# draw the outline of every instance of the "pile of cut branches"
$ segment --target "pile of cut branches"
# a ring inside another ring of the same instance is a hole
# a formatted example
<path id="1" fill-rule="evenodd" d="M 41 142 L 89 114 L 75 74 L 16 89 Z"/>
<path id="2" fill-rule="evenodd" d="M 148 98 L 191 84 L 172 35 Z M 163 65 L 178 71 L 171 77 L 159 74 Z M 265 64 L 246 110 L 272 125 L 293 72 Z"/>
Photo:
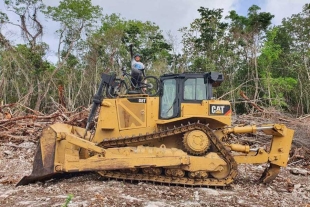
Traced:
<path id="1" fill-rule="evenodd" d="M 55 111 L 49 114 L 44 114 L 38 111 L 35 111 L 17 103 L 0 106 L 0 142 L 9 142 L 20 143 L 24 141 L 37 141 L 43 128 L 47 126 L 56 122 L 64 123 L 76 126 L 85 127 L 89 109 L 81 107 L 73 111 L 69 111 L 61 105 L 57 105 L 55 108 Z"/>

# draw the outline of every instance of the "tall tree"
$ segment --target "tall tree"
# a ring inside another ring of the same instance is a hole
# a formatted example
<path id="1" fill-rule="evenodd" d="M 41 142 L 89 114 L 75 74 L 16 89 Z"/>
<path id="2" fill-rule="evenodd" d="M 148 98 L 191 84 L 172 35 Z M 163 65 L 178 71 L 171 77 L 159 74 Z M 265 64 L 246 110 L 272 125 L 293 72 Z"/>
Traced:
<path id="1" fill-rule="evenodd" d="M 86 38 L 86 34 L 91 32 L 92 29 L 101 16 L 102 9 L 98 6 L 93 6 L 90 0 L 62 0 L 57 7 L 51 7 L 50 5 L 44 13 L 53 20 L 60 23 L 60 28 L 57 32 L 59 36 L 58 51 L 58 63 L 56 68 L 53 72 L 47 85 L 47 88 L 43 96 L 44 97 L 46 96 L 50 86 L 55 81 L 51 78 L 56 74 L 58 78 L 58 84 L 62 85 L 66 85 L 66 89 L 69 105 L 68 103 L 69 108 L 74 108 L 79 95 L 81 92 L 81 85 L 84 82 L 84 75 L 80 70 L 75 70 L 78 65 L 77 55 L 73 54 L 79 52 L 79 45 Z M 74 86 L 78 83 L 80 85 Z"/>
<path id="2" fill-rule="evenodd" d="M 259 87 L 260 73 L 258 70 L 258 64 L 257 60 L 260 52 L 261 52 L 261 44 L 264 39 L 264 35 L 267 30 L 271 24 L 271 21 L 274 16 L 268 12 L 258 12 L 261 8 L 256 5 L 252 5 L 248 10 L 248 14 L 247 17 L 239 15 L 234 11 L 230 11 L 229 15 L 226 18 L 230 20 L 231 22 L 229 31 L 234 38 L 234 40 L 237 44 L 242 53 L 240 53 L 246 63 L 246 68 L 241 68 L 238 72 L 240 77 L 246 77 L 242 78 L 242 82 L 246 82 L 248 80 L 254 80 L 254 91 L 253 98 L 256 102 L 259 98 L 260 86 Z M 247 92 L 252 93 L 252 89 Z"/>
<path id="3" fill-rule="evenodd" d="M 290 103 L 291 107 L 288 107 L 299 115 L 310 112 L 310 93 L 309 89 L 310 85 L 310 61 L 309 57 L 310 51 L 310 4 L 305 4 L 301 12 L 297 14 L 293 14 L 290 18 L 285 18 L 282 22 L 282 24 L 279 29 L 276 40 L 281 47 L 284 52 L 281 55 L 278 64 L 280 69 L 275 71 L 279 75 L 297 80 L 298 85 L 294 89 L 287 97 L 286 100 Z"/>
<path id="4" fill-rule="evenodd" d="M 222 65 L 225 61 L 222 55 L 225 51 L 224 41 L 225 33 L 228 24 L 222 21 L 222 15 L 223 9 L 210 9 L 201 7 L 197 10 L 200 13 L 201 17 L 194 20 L 191 24 L 189 28 L 185 27 L 180 30 L 183 34 L 183 38 L 182 42 L 184 46 L 184 52 L 188 59 L 188 64 L 190 64 L 189 70 L 196 71 L 221 70 Z"/>
<path id="5" fill-rule="evenodd" d="M 282 70 L 278 68 L 279 64 L 277 64 L 283 52 L 281 45 L 276 43 L 276 38 L 279 32 L 279 27 L 275 27 L 266 32 L 266 39 L 264 42 L 258 61 L 262 86 L 264 93 L 262 94 L 263 98 L 267 98 L 267 105 L 289 108 L 288 105 L 287 98 L 292 95 L 297 84 L 297 79 L 284 74 L 281 74 L 277 71 Z"/>
<path id="6" fill-rule="evenodd" d="M 26 0 L 8 0 L 4 2 L 6 11 L 13 13 L 18 17 L 18 21 L 10 20 L 4 12 L 0 11 L 0 21 L 2 25 L 6 24 L 20 28 L 22 36 L 26 43 L 25 45 L 19 45 L 16 47 L 12 45 L 4 36 L 0 31 L 0 41 L 6 50 L 2 51 L 3 69 L 1 74 L 3 86 L 2 90 L 11 90 L 16 92 L 17 97 L 11 99 L 7 96 L 11 102 L 12 100 L 16 99 L 26 106 L 34 106 L 35 110 L 39 110 L 41 101 L 40 100 L 43 85 L 41 79 L 50 67 L 46 60 L 44 60 L 44 55 L 48 49 L 48 45 L 42 42 L 41 38 L 43 34 L 43 27 L 39 16 L 42 15 L 42 11 L 46 6 L 39 0 L 34 0 L 30 1 Z"/>

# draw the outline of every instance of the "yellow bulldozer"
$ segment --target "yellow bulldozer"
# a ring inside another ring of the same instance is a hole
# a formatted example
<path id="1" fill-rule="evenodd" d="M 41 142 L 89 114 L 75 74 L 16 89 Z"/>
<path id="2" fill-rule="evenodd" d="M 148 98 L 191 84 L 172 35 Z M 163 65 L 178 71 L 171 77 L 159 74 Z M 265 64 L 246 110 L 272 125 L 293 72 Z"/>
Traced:
<path id="1" fill-rule="evenodd" d="M 61 123 L 56 123 L 44 129 L 40 138 L 34 161 L 32 174 L 23 178 L 17 185 L 23 185 L 37 181 L 50 178 L 57 174 L 63 173 L 95 171 L 104 177 L 132 181 L 137 181 L 172 184 L 188 186 L 227 186 L 234 181 L 238 173 L 238 165 L 243 163 L 254 164 L 269 163 L 260 180 L 263 184 L 274 180 L 281 168 L 287 166 L 294 131 L 281 124 L 277 124 L 232 126 L 231 119 L 232 109 L 229 101 L 216 99 L 213 95 L 213 88 L 219 86 L 223 81 L 223 74 L 216 72 L 207 73 L 195 73 L 167 74 L 160 77 L 160 89 L 158 97 L 153 97 L 143 94 L 129 93 L 112 98 L 104 98 L 104 92 L 107 88 L 115 86 L 115 75 L 103 74 L 101 83 L 93 100 L 93 105 L 88 118 L 86 129 Z M 270 145 L 266 148 L 252 148 L 248 145 L 232 142 L 229 134 L 254 133 L 261 131 L 270 136 Z M 94 129 L 90 131 L 89 126 L 94 123 L 95 114 L 98 113 Z"/>

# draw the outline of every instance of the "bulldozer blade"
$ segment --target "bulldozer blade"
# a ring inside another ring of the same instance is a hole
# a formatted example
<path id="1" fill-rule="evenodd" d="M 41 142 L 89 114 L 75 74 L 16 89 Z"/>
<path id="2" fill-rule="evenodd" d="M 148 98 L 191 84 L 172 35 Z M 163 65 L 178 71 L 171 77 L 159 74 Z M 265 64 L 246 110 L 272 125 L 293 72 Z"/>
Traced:
<path id="1" fill-rule="evenodd" d="M 54 165 L 56 141 L 56 134 L 53 129 L 49 128 L 44 129 L 36 150 L 35 156 L 33 164 L 33 169 L 31 175 L 23 177 L 17 184 L 16 186 L 25 185 L 32 183 L 36 181 L 40 181 L 45 180 L 50 178 L 55 174 L 56 174 L 54 170 Z"/>
<path id="2" fill-rule="evenodd" d="M 270 163 L 270 166 L 265 169 L 260 179 L 259 180 L 260 182 L 265 183 L 269 183 L 275 179 L 279 173 L 280 171 L 280 166 Z"/>

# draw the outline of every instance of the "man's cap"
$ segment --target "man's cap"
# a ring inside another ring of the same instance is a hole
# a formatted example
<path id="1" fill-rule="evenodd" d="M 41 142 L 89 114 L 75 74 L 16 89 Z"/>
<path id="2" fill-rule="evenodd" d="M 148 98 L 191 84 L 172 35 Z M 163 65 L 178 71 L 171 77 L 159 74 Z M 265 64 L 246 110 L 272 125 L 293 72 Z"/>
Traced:
<path id="1" fill-rule="evenodd" d="M 134 55 L 134 58 L 138 56 L 141 58 L 142 56 L 141 55 L 137 53 L 137 54 Z"/>

